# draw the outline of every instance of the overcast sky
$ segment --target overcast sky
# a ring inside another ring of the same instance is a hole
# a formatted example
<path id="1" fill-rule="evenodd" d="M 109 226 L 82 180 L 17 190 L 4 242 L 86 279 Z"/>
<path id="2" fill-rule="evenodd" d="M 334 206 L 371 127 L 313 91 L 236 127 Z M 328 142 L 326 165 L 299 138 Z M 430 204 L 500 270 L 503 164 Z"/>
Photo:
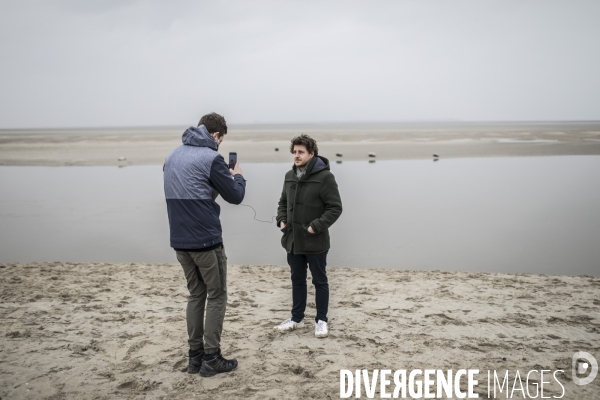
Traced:
<path id="1" fill-rule="evenodd" d="M 28 1 L 17 0 L 0 2 L 0 128 L 130 126 L 194 124 L 202 114 L 213 111 L 224 114 L 229 123 L 452 120 L 477 121 L 527 120 L 600 120 L 600 1 L 530 1 L 526 0 L 508 1 L 178 1 Z"/>

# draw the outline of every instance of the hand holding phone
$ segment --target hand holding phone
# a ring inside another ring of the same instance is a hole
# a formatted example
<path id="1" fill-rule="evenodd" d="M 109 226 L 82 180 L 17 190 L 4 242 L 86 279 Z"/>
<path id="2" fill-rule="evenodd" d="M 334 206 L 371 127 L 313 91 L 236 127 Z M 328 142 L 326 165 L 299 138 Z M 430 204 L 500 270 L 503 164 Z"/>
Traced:
<path id="1" fill-rule="evenodd" d="M 230 152 L 229 155 L 229 168 L 232 176 L 236 175 L 237 174 L 243 175 L 242 169 L 241 168 L 237 162 L 237 153 L 235 152 Z"/>
<path id="2" fill-rule="evenodd" d="M 229 169 L 234 169 L 236 164 L 237 164 L 237 152 L 230 152 L 229 155 Z"/>

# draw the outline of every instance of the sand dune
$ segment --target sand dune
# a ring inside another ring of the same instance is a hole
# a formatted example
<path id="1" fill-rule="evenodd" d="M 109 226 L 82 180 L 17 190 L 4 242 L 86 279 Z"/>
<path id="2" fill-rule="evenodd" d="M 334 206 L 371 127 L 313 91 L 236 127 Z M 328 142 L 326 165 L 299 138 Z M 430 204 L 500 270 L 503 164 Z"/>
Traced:
<path id="1" fill-rule="evenodd" d="M 113 399 L 146 398 L 150 399 L 313 398 L 339 398 L 340 369 L 446 369 L 475 368 L 481 370 L 479 396 L 486 399 L 487 370 L 521 372 L 536 369 L 565 370 L 558 375 L 569 399 L 589 399 L 600 393 L 600 377 L 587 386 L 576 386 L 571 380 L 571 356 L 580 349 L 600 356 L 600 278 L 591 277 L 387 270 L 331 269 L 330 338 L 315 339 L 312 325 L 289 334 L 274 333 L 271 326 L 290 316 L 291 288 L 288 268 L 273 266 L 229 266 L 229 301 L 222 342 L 223 354 L 237 358 L 240 366 L 235 372 L 210 378 L 187 374 L 185 309 L 187 292 L 180 266 L 165 264 L 79 264 L 51 262 L 38 264 L 0 264 L 0 322 L 0 399 Z M 561 387 L 555 383 L 546 386 L 544 396 L 560 396 Z M 307 321 L 314 319 L 314 292 L 310 288 Z"/>

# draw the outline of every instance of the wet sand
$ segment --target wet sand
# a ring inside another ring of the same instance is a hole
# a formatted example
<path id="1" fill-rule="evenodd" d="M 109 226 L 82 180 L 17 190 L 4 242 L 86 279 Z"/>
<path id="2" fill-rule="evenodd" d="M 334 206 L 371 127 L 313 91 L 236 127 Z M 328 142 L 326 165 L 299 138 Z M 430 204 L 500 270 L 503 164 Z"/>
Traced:
<path id="1" fill-rule="evenodd" d="M 273 399 L 339 398 L 340 369 L 480 369 L 478 392 L 481 398 L 487 398 L 487 369 L 514 377 L 515 370 L 565 370 L 556 375 L 565 388 L 565 399 L 594 398 L 600 391 L 600 378 L 586 386 L 576 386 L 571 380 L 571 358 L 577 350 L 600 355 L 600 281 L 599 277 L 385 270 L 331 269 L 330 338 L 316 340 L 311 322 L 315 315 L 314 292 L 310 287 L 305 328 L 286 334 L 275 333 L 271 327 L 289 316 L 291 289 L 287 267 L 230 265 L 228 274 L 229 300 L 222 341 L 223 354 L 239 359 L 237 371 L 210 378 L 187 374 L 185 309 L 187 292 L 179 264 L 79 264 L 52 262 L 37 264 L 0 264 L 0 398 L 5 399 L 136 399 L 230 399 L 234 398 Z M 544 396 L 561 396 L 562 389 L 555 381 L 545 385 Z"/>
<path id="2" fill-rule="evenodd" d="M 264 125 L 232 126 L 220 149 L 222 155 L 236 150 L 240 162 L 290 162 L 289 139 L 301 133 L 306 133 L 314 137 L 318 142 L 320 154 L 332 160 L 368 160 L 370 153 L 376 153 L 376 159 L 386 160 L 397 159 L 427 159 L 436 154 L 442 158 L 569 155 L 600 155 L 600 122 L 575 123 L 483 124 L 419 124 L 287 125 Z M 0 130 L 0 165 L 66 166 L 71 165 L 143 165 L 162 164 L 170 150 L 181 144 L 181 136 L 186 126 L 167 128 L 87 129 L 51 130 Z M 336 157 L 336 153 L 341 153 L 343 157 Z"/>

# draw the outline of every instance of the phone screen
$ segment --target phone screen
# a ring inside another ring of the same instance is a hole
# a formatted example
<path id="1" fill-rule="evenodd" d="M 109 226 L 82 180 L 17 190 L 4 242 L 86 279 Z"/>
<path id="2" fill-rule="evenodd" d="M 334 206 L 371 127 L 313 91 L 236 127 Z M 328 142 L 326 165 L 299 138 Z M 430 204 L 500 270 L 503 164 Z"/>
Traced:
<path id="1" fill-rule="evenodd" d="M 230 152 L 229 155 L 229 168 L 233 170 L 237 162 L 237 153 L 235 152 Z"/>

